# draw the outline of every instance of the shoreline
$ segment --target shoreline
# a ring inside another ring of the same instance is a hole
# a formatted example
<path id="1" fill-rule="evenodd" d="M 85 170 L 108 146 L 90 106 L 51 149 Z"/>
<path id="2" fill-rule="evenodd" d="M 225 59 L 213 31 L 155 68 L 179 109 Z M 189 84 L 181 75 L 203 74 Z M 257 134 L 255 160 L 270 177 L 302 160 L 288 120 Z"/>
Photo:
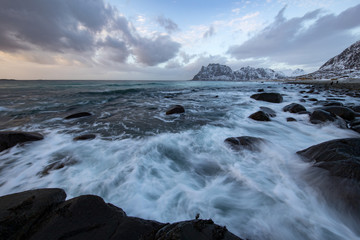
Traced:
<path id="1" fill-rule="evenodd" d="M 283 82 L 283 83 L 288 84 L 294 84 L 311 85 L 319 87 L 323 87 L 340 89 L 349 90 L 360 90 L 360 79 L 356 78 L 358 79 L 335 80 L 288 80 Z"/>

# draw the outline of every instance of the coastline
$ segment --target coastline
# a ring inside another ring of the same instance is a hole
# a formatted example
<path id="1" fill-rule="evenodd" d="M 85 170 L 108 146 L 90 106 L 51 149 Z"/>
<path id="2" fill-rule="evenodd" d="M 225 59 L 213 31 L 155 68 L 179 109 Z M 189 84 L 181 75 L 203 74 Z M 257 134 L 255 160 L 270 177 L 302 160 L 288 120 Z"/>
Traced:
<path id="1" fill-rule="evenodd" d="M 287 80 L 283 82 L 286 84 L 296 84 L 311 85 L 319 87 L 324 87 L 348 90 L 360 90 L 360 79 L 358 78 L 354 79 L 334 80 Z"/>

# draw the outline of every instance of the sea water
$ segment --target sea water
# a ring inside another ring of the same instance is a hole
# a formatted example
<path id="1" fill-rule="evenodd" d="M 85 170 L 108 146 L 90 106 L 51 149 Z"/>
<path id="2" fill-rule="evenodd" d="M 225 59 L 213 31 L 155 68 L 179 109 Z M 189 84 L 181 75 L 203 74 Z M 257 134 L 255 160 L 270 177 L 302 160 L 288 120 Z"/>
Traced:
<path id="1" fill-rule="evenodd" d="M 320 100 L 337 99 L 348 105 L 359 105 L 360 100 L 347 95 L 334 94 L 330 91 L 299 93 L 308 90 L 306 86 L 288 85 L 272 82 L 229 82 L 161 81 L 156 82 L 140 81 L 5 81 L 0 83 L 0 130 L 36 131 L 44 135 L 44 140 L 13 147 L 0 153 L 0 195 L 38 188 L 64 188 L 69 198 L 85 194 L 95 194 L 124 209 L 128 215 L 165 222 L 172 222 L 193 219 L 198 212 L 203 219 L 212 218 L 218 225 L 226 225 L 229 230 L 241 237 L 252 239 L 360 239 L 359 231 L 345 211 L 336 207 L 309 180 L 309 175 L 318 178 L 328 173 L 311 167 L 312 163 L 304 162 L 295 152 L 328 140 L 351 137 L 359 137 L 358 133 L 348 129 L 341 129 L 332 123 L 317 125 L 310 124 L 308 114 L 297 115 L 281 111 L 284 106 L 302 99 L 316 98 Z M 259 152 L 233 150 L 224 141 L 227 137 L 252 136 L 266 139 Z M 284 98 L 283 103 L 269 103 L 249 98 L 259 90 L 282 93 Z M 277 116 L 269 122 L 258 122 L 247 117 L 257 111 L 261 106 L 268 107 L 276 111 Z M 186 109 L 184 114 L 165 115 L 166 110 L 173 105 L 182 105 Z M 90 112 L 92 116 L 69 120 L 64 119 L 67 115 L 83 111 Z M 74 137 L 87 133 L 96 134 L 95 140 L 73 141 Z M 300 103 L 310 111 L 320 106 L 311 100 Z M 295 117 L 297 122 L 287 122 L 286 117 Z"/>

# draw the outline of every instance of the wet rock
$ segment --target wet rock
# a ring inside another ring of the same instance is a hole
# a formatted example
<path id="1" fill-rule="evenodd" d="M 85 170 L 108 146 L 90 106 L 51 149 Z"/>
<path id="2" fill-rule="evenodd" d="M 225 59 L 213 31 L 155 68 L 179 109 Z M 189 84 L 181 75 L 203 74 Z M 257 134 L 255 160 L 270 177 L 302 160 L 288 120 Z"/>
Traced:
<path id="1" fill-rule="evenodd" d="M 344 106 L 341 102 L 331 101 L 327 102 L 326 102 L 322 105 L 325 106 Z"/>
<path id="2" fill-rule="evenodd" d="M 315 98 L 309 98 L 308 101 L 318 102 L 317 101 L 319 100 Z"/>
<path id="3" fill-rule="evenodd" d="M 351 107 L 351 109 L 355 112 L 360 113 L 360 106 L 355 106 Z"/>
<path id="4" fill-rule="evenodd" d="M 283 101 L 283 97 L 278 93 L 258 93 L 260 94 L 255 94 L 250 97 L 253 98 L 253 99 L 263 101 L 275 103 L 281 103 Z"/>
<path id="5" fill-rule="evenodd" d="M 332 113 L 322 110 L 315 110 L 310 116 L 310 122 L 314 124 L 318 124 L 323 123 L 328 121 L 332 122 L 336 120 L 337 118 L 335 117 L 337 116 Z"/>
<path id="6" fill-rule="evenodd" d="M 72 139 L 75 141 L 91 140 L 96 138 L 96 135 L 94 134 L 83 134 L 85 135 L 81 135 L 74 138 Z"/>
<path id="7" fill-rule="evenodd" d="M 148 239 L 234 239 L 241 239 L 227 231 L 226 227 L 221 227 L 213 223 L 212 220 L 201 220 L 199 219 L 169 224 L 127 216 L 123 210 L 109 203 L 105 203 L 103 199 L 97 196 L 91 195 L 87 195 L 81 196 L 65 201 L 66 195 L 64 191 L 60 189 L 39 189 L 0 197 L 0 239 L 29 239 L 33 240 L 62 239 L 125 239 L 129 240 Z"/>
<path id="8" fill-rule="evenodd" d="M 259 111 L 257 112 L 256 112 L 250 115 L 249 118 L 250 118 L 257 121 L 271 121 L 270 118 L 270 116 L 266 113 L 263 111 Z"/>
<path id="9" fill-rule="evenodd" d="M 289 117 L 285 120 L 287 120 L 287 122 L 293 122 L 297 121 L 295 118 Z"/>
<path id="10" fill-rule="evenodd" d="M 64 201 L 66 197 L 65 192 L 61 189 L 39 189 L 12 194 L 0 197 L 0 239 L 28 239 L 32 231 L 36 231 L 35 226 L 40 217 L 48 213 L 58 204 Z"/>
<path id="11" fill-rule="evenodd" d="M 264 89 L 258 89 L 257 92 L 264 92 Z"/>
<path id="12" fill-rule="evenodd" d="M 185 111 L 184 107 L 180 105 L 176 105 L 170 108 L 166 111 L 166 115 L 176 114 L 180 113 L 184 113 Z"/>
<path id="13" fill-rule="evenodd" d="M 298 101 L 302 102 L 306 102 L 306 100 L 305 99 L 301 99 Z"/>
<path id="14" fill-rule="evenodd" d="M 252 151 L 258 151 L 260 150 L 260 146 L 261 144 L 266 142 L 266 140 L 262 138 L 253 137 L 249 136 L 242 136 L 240 137 L 232 137 L 225 139 L 225 141 L 224 142 L 228 144 L 235 150 L 244 150 L 244 149 Z"/>
<path id="15" fill-rule="evenodd" d="M 69 119 L 81 118 L 82 117 L 92 116 L 92 114 L 88 112 L 81 112 L 73 114 L 72 114 L 64 118 L 68 120 Z"/>
<path id="16" fill-rule="evenodd" d="M 285 106 L 283 109 L 284 112 L 297 113 L 301 112 L 306 111 L 306 109 L 303 105 L 295 103 L 291 103 L 291 104 Z"/>
<path id="17" fill-rule="evenodd" d="M 4 150 L 12 147 L 20 143 L 22 143 L 32 141 L 38 141 L 43 139 L 43 137 L 41 134 L 33 132 L 10 131 L 9 131 L 2 131 L 4 132 L 0 132 L 0 152 Z"/>
<path id="18" fill-rule="evenodd" d="M 276 117 L 276 113 L 273 109 L 266 107 L 260 107 L 261 111 L 265 112 L 267 114 L 271 117 Z"/>
<path id="19" fill-rule="evenodd" d="M 231 240 L 240 239 L 234 235 L 225 228 L 227 227 L 221 227 L 215 224 L 211 219 L 207 220 L 202 220 L 196 219 L 189 221 L 185 221 L 167 225 L 159 230 L 153 239 L 160 240 L 174 239 L 185 240 L 189 239 L 203 240 L 214 239 Z"/>
<path id="20" fill-rule="evenodd" d="M 331 175 L 344 178 L 353 179 L 360 182 L 360 138 L 348 138 L 344 139 L 338 139 L 325 142 L 310 147 L 296 153 L 302 156 L 307 160 L 315 162 L 314 165 L 321 168 L 325 169 L 329 171 Z"/>
<path id="21" fill-rule="evenodd" d="M 42 171 L 37 174 L 38 176 L 43 177 L 47 175 L 52 171 L 58 170 L 63 168 L 67 166 L 71 166 L 76 164 L 78 162 L 70 157 L 66 157 L 66 158 L 52 162 L 45 167 Z"/>
<path id="22" fill-rule="evenodd" d="M 350 121 L 355 119 L 355 116 L 359 115 L 355 113 L 352 109 L 346 107 L 332 106 L 328 106 L 330 107 L 325 107 L 320 109 L 334 114 L 346 120 L 348 120 Z"/>

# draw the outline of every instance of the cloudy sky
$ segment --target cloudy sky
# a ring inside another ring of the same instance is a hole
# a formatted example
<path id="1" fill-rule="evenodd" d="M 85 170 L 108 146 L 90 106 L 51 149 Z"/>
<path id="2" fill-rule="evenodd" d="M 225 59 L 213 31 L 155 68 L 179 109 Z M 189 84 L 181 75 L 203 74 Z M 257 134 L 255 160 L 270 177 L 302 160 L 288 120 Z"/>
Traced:
<path id="1" fill-rule="evenodd" d="M 199 71 L 201 66 L 211 63 L 219 63 L 228 65 L 234 70 L 244 66 L 267 67 L 286 72 L 302 67 L 307 73 L 316 70 L 326 61 L 360 39 L 360 7 L 359 0 L 198 0 L 25 0 L 0 0 L 0 78 L 36 79 L 163 80 L 189 80 Z"/>

